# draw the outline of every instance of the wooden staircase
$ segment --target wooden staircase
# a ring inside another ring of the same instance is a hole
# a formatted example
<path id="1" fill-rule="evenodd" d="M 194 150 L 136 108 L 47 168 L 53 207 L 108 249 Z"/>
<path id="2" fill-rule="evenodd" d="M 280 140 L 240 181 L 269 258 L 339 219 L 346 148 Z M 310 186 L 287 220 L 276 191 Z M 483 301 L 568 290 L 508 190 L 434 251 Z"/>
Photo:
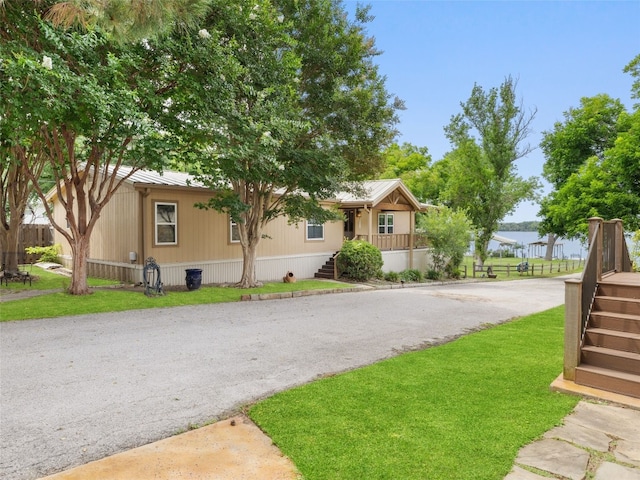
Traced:
<path id="1" fill-rule="evenodd" d="M 581 351 L 581 361 L 575 372 L 575 383 L 633 397 L 640 398 L 640 273 L 617 273 L 603 278 L 598 284 Z"/>
<path id="2" fill-rule="evenodd" d="M 314 275 L 315 278 L 334 279 L 334 272 L 335 258 L 338 252 L 336 252 Z"/>

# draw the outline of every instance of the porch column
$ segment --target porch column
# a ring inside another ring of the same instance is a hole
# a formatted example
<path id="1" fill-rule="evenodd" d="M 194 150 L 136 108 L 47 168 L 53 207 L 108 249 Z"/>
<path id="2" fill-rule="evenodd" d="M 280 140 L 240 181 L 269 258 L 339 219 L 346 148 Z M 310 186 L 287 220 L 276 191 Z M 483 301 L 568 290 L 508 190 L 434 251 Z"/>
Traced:
<path id="1" fill-rule="evenodd" d="M 582 281 L 577 279 L 569 279 L 565 281 L 565 315 L 564 338 L 564 352 L 563 379 L 573 381 L 575 380 L 575 369 L 579 365 L 580 355 L 581 328 L 582 306 Z"/>
<path id="2" fill-rule="evenodd" d="M 410 222 L 409 245 L 409 269 L 413 269 L 414 238 L 415 218 L 415 212 L 411 212 L 410 217 Z"/>

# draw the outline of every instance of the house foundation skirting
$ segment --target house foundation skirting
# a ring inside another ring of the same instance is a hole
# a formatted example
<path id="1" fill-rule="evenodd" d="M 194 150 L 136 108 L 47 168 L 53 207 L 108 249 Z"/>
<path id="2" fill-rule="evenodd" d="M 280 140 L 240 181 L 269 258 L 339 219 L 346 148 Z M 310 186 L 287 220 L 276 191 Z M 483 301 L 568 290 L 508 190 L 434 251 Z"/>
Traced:
<path id="1" fill-rule="evenodd" d="M 241 277 L 243 264 L 242 259 L 229 259 L 231 260 L 191 262 L 167 264 L 159 263 L 162 283 L 166 286 L 174 286 L 185 285 L 186 269 L 202 269 L 202 284 L 213 284 L 234 283 L 239 281 Z M 313 278 L 315 273 L 327 260 L 335 252 L 326 252 L 316 254 L 270 257 L 258 258 L 256 264 L 256 276 L 259 281 L 280 281 L 287 272 L 293 272 L 298 279 Z M 144 265 L 88 259 L 88 276 L 118 280 L 127 283 L 136 284 L 142 282 Z M 61 257 L 63 265 L 68 268 L 72 268 L 71 257 Z"/>
<path id="2" fill-rule="evenodd" d="M 413 264 L 411 267 L 410 254 L 409 250 L 382 251 L 382 256 L 384 264 L 382 268 L 385 273 L 390 271 L 399 272 L 410 268 L 419 270 L 424 273 L 431 266 L 431 259 L 430 250 L 426 248 L 413 249 Z"/>
<path id="3" fill-rule="evenodd" d="M 185 284 L 186 269 L 202 269 L 202 284 L 213 284 L 234 283 L 239 281 L 242 273 L 242 259 L 166 264 L 160 263 L 162 283 L 166 286 L 177 286 Z M 258 258 L 256 265 L 256 275 L 259 281 L 280 281 L 287 272 L 293 272 L 298 279 L 311 278 L 334 252 L 326 252 L 315 254 L 269 257 Z M 141 283 L 143 279 L 143 265 L 88 259 L 88 275 L 92 277 L 112 279 L 131 284 Z M 409 268 L 419 269 L 424 272 L 428 268 L 430 257 L 428 249 L 415 249 L 413 253 L 413 267 L 410 267 L 410 255 L 408 250 L 388 251 L 382 252 L 383 262 L 383 272 L 395 271 L 399 272 Z M 71 258 L 64 255 L 61 259 L 65 267 L 72 268 Z"/>

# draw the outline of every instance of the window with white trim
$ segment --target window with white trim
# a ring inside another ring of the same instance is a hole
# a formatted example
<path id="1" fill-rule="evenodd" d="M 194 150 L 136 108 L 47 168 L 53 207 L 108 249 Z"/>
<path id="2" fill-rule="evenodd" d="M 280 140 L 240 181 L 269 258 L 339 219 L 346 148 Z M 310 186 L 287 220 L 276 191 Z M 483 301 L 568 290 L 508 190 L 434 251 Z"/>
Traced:
<path id="1" fill-rule="evenodd" d="M 306 227 L 307 235 L 307 240 L 324 240 L 324 224 L 317 223 L 317 221 L 313 219 L 309 219 L 307 222 L 307 229 Z"/>
<path id="2" fill-rule="evenodd" d="M 177 245 L 177 203 L 159 202 L 155 202 L 155 241 L 156 245 Z"/>
<path id="3" fill-rule="evenodd" d="M 394 215 L 387 213 L 379 213 L 378 216 L 378 234 L 394 234 Z"/>
<path id="4" fill-rule="evenodd" d="M 234 220 L 230 219 L 230 242 L 232 243 L 236 243 L 240 242 L 240 237 L 238 227 L 238 225 Z"/>

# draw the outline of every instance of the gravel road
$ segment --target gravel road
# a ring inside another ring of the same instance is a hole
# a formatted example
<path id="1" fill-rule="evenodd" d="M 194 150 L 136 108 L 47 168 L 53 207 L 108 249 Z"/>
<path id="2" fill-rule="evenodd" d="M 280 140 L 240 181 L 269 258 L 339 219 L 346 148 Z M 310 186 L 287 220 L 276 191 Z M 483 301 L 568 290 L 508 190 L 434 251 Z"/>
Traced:
<path id="1" fill-rule="evenodd" d="M 467 283 L 303 297 L 289 299 L 155 309 L 5 323 L 0 324 L 0 477 L 7 480 L 34 479 L 163 438 L 195 425 L 222 417 L 242 405 L 324 375 L 356 368 L 431 343 L 437 343 L 487 324 L 498 323 L 564 303 L 564 277 L 500 282 Z"/>

